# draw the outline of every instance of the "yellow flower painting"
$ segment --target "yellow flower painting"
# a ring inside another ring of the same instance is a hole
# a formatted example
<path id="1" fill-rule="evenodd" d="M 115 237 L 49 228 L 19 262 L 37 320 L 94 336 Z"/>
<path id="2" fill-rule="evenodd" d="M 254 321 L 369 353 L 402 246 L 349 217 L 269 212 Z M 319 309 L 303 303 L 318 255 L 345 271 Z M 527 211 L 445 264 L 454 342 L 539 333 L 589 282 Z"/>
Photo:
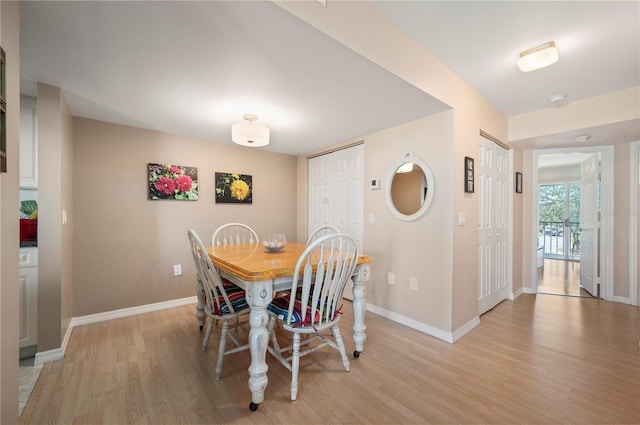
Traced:
<path id="1" fill-rule="evenodd" d="M 252 204 L 252 176 L 233 173 L 225 173 L 215 172 L 215 191 L 216 203 L 235 203 Z"/>

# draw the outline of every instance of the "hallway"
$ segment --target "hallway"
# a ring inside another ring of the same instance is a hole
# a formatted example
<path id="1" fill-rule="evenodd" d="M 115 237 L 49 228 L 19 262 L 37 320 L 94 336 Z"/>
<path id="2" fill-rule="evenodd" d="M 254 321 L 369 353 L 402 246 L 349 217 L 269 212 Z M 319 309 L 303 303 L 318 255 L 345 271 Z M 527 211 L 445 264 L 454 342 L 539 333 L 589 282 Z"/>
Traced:
<path id="1" fill-rule="evenodd" d="M 537 292 L 546 294 L 561 295 L 579 297 L 592 297 L 589 293 L 580 287 L 580 263 L 575 261 L 569 261 L 545 258 L 543 267 L 539 268 L 537 272 Z"/>

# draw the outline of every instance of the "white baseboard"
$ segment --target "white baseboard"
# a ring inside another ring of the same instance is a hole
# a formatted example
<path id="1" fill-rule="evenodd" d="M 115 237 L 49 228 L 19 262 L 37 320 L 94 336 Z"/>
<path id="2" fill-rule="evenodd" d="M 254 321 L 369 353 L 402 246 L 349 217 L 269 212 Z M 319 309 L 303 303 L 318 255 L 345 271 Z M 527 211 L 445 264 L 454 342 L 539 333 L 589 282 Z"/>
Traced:
<path id="1" fill-rule="evenodd" d="M 34 360 L 34 366 L 41 365 L 47 362 L 51 361 L 60 360 L 64 358 L 64 353 L 62 348 L 58 348 L 42 352 L 36 352 Z"/>
<path id="2" fill-rule="evenodd" d="M 633 305 L 631 298 L 629 297 L 614 296 L 613 298 L 613 302 L 616 302 L 625 304 L 629 305 Z"/>
<path id="3" fill-rule="evenodd" d="M 197 303 L 197 296 L 194 296 L 185 298 L 172 300 L 156 303 L 110 311 L 106 312 L 83 316 L 75 317 L 71 319 L 70 327 L 73 327 L 87 324 L 96 323 L 119 318 L 140 314 L 166 309 L 190 304 Z"/>
<path id="4" fill-rule="evenodd" d="M 480 324 L 480 320 L 479 316 L 476 316 L 464 325 L 457 329 L 453 333 L 453 337 L 452 342 L 454 343 L 465 335 Z"/>
<path id="5" fill-rule="evenodd" d="M 452 333 L 444 331 L 407 317 L 390 311 L 374 305 L 368 304 L 366 310 L 371 312 L 424 333 L 450 343 L 453 343 L 459 339 L 480 323 L 479 317 L 476 317 L 466 324 Z"/>
<path id="6" fill-rule="evenodd" d="M 34 365 L 38 365 L 50 361 L 63 359 L 66 348 L 74 327 L 89 324 L 101 322 L 124 317 L 177 307 L 197 303 L 197 296 L 193 296 L 184 298 L 127 308 L 100 313 L 85 316 L 73 317 L 70 322 L 62 342 L 62 347 L 47 351 L 35 353 Z"/>
<path id="7" fill-rule="evenodd" d="M 527 294 L 536 294 L 537 292 L 538 291 L 530 287 L 523 287 L 522 289 L 522 293 Z"/>
<path id="8" fill-rule="evenodd" d="M 509 295 L 509 299 L 512 300 L 514 300 L 524 293 L 523 290 L 523 288 L 521 288 L 514 292 L 513 292 Z"/>

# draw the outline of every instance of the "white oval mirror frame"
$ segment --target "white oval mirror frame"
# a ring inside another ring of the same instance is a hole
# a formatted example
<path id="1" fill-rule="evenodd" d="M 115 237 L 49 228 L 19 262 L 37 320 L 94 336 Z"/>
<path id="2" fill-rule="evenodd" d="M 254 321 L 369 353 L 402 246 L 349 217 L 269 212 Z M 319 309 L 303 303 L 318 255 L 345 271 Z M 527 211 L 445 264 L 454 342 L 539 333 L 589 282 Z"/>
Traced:
<path id="1" fill-rule="evenodd" d="M 388 206 L 394 216 L 404 221 L 413 221 L 424 215 L 430 206 L 434 196 L 435 190 L 434 178 L 431 170 L 427 164 L 419 157 L 413 153 L 406 153 L 395 163 L 390 172 L 387 180 L 386 191 L 386 198 Z M 421 206 L 414 214 L 404 214 L 397 209 L 394 203 L 392 195 L 392 186 L 397 173 L 402 166 L 411 163 L 417 165 L 423 172 L 426 184 L 426 193 Z"/>

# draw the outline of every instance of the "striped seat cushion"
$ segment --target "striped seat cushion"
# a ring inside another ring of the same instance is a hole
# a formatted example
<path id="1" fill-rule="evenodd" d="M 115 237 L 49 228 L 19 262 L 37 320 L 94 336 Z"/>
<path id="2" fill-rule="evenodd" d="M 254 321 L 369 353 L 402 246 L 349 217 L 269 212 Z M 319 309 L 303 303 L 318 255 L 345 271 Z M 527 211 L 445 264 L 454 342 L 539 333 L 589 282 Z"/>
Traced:
<path id="1" fill-rule="evenodd" d="M 288 292 L 279 297 L 274 299 L 267 307 L 269 311 L 275 314 L 286 323 L 288 323 L 289 315 L 288 313 L 291 296 Z M 304 326 L 311 325 L 320 321 L 320 315 L 319 310 L 315 312 L 314 320 L 311 320 L 311 311 L 307 309 L 306 317 L 302 320 L 301 303 L 299 299 L 297 299 L 294 305 L 293 316 L 291 325 L 296 326 Z"/>
<path id="2" fill-rule="evenodd" d="M 232 286 L 224 285 L 226 293 L 233 308 L 236 313 L 245 309 L 249 308 L 246 298 L 245 293 L 243 289 L 237 286 L 232 284 Z M 228 305 L 226 303 L 223 296 L 220 295 L 218 298 L 218 304 L 214 304 L 214 315 L 221 315 L 230 314 L 231 312 Z M 219 303 L 220 307 L 217 307 Z"/>

